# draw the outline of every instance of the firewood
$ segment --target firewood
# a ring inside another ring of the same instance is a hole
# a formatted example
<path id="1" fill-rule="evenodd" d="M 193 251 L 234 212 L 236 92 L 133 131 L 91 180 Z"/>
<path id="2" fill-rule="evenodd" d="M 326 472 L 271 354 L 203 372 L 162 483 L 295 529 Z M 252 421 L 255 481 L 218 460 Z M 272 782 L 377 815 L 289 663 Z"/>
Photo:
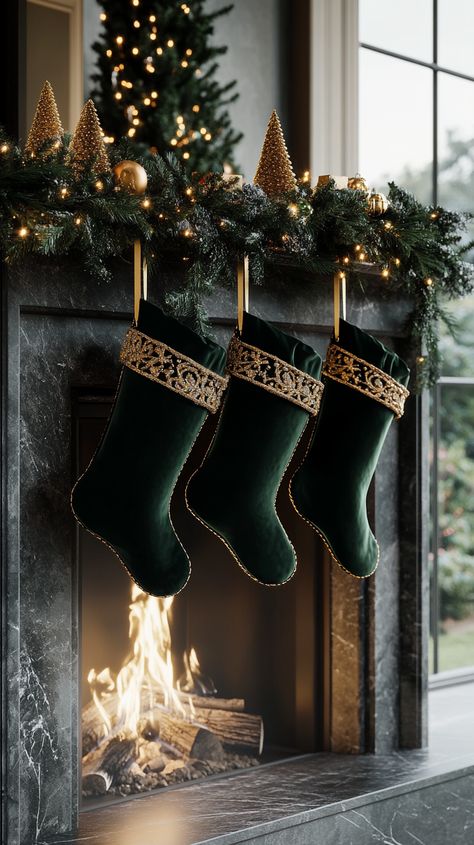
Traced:
<path id="1" fill-rule="evenodd" d="M 205 727 L 184 720 L 170 714 L 165 710 L 156 708 L 153 712 L 153 721 L 158 727 L 160 740 L 176 748 L 188 757 L 204 760 L 221 761 L 224 755 L 221 742 L 216 735 Z"/>
<path id="2" fill-rule="evenodd" d="M 216 735 L 224 745 L 234 750 L 235 748 L 250 749 L 260 755 L 263 749 L 264 731 L 263 721 L 261 716 L 247 713 L 214 709 L 209 709 L 205 707 L 198 707 L 194 709 L 193 720 L 197 723 L 204 725 Z"/>
<path id="3" fill-rule="evenodd" d="M 82 769 L 82 788 L 83 794 L 104 795 L 118 779 L 122 772 L 126 769 L 135 761 L 137 751 L 136 740 L 129 738 L 124 738 L 119 735 L 111 739 L 99 748 L 91 752 L 83 758 Z"/>

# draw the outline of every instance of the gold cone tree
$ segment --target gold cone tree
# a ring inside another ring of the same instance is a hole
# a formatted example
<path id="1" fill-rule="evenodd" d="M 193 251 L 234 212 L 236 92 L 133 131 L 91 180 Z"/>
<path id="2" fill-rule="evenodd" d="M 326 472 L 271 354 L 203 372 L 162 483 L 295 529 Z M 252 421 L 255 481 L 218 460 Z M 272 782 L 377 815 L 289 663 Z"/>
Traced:
<path id="1" fill-rule="evenodd" d="M 277 196 L 293 190 L 298 186 L 286 145 L 280 121 L 274 109 L 269 121 L 254 180 L 254 184 L 259 186 L 269 197 Z"/>
<path id="2" fill-rule="evenodd" d="M 84 105 L 69 148 L 68 157 L 68 162 L 76 176 L 80 176 L 87 170 L 93 175 L 99 175 L 110 171 L 110 165 L 104 142 L 101 128 L 93 100 L 88 100 Z"/>
<path id="3" fill-rule="evenodd" d="M 35 156 L 40 150 L 42 155 L 50 155 L 54 149 L 58 147 L 64 131 L 61 122 L 52 86 L 49 81 L 45 81 L 39 98 L 34 117 L 29 133 L 25 149 L 26 154 L 30 156 Z"/>

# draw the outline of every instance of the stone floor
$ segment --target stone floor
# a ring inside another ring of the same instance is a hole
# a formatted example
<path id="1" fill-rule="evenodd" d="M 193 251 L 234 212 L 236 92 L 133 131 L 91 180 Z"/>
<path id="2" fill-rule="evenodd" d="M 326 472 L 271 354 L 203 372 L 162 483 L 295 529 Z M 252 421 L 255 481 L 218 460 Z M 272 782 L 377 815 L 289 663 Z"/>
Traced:
<path id="1" fill-rule="evenodd" d="M 240 774 L 206 781 L 83 813 L 79 833 L 74 839 L 60 838 L 54 842 L 81 845 L 227 845 L 368 845 L 474 845 L 474 683 L 433 691 L 430 695 L 430 748 L 426 751 L 403 752 L 388 756 L 307 755 Z"/>

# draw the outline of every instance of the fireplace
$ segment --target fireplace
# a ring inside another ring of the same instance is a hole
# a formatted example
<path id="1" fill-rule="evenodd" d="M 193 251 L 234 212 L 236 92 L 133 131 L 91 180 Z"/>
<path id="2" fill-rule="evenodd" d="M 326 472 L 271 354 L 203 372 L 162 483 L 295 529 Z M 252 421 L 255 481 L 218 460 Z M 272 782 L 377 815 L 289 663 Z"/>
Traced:
<path id="1" fill-rule="evenodd" d="M 120 262 L 114 269 L 113 284 L 86 277 L 71 265 L 36 261 L 17 270 L 2 269 L 2 456 L 3 766 L 3 840 L 12 845 L 30 845 L 77 830 L 81 801 L 81 712 L 90 694 L 85 675 L 108 668 L 115 677 L 127 659 L 130 582 L 115 558 L 108 559 L 102 546 L 76 527 L 69 506 L 71 483 L 88 458 L 104 425 L 119 373 L 118 352 L 132 312 L 131 267 Z M 420 517 L 427 503 L 427 399 L 420 397 L 409 401 L 404 418 L 391 428 L 375 478 L 369 507 L 383 553 L 380 569 L 367 583 L 351 579 L 332 565 L 310 529 L 291 510 L 282 491 L 281 514 L 301 560 L 295 578 L 282 588 L 269 590 L 247 579 L 217 540 L 181 508 L 183 477 L 172 501 L 178 530 L 185 536 L 194 563 L 190 585 L 172 602 L 170 623 L 174 680 L 185 685 L 182 657 L 194 647 L 203 673 L 215 683 L 217 698 L 245 700 L 244 713 L 263 718 L 265 739 L 259 762 L 317 750 L 385 753 L 395 749 L 421 747 L 426 741 L 426 615 L 427 611 L 426 530 Z M 323 353 L 331 331 L 331 287 L 327 279 L 293 278 L 280 285 L 271 280 L 250 294 L 253 312 L 294 333 Z M 404 327 L 409 303 L 389 295 L 378 279 L 367 276 L 349 288 L 349 319 L 381 338 L 410 361 L 419 351 L 408 347 Z M 217 339 L 226 345 L 235 323 L 235 294 L 222 290 L 208 304 Z M 190 474 L 213 431 L 210 422 L 184 474 Z M 82 802 L 113 800 L 123 796 L 110 791 Z M 158 300 L 167 283 L 164 270 L 152 298 Z M 107 677 L 93 681 L 97 694 L 107 687 Z M 161 742 L 151 731 L 140 739 Z"/>
<path id="2" fill-rule="evenodd" d="M 158 599 L 142 594 L 108 547 L 80 528 L 77 549 L 80 586 L 81 758 L 81 795 L 84 808 L 105 800 L 138 794 L 214 774 L 240 770 L 297 753 L 314 751 L 321 747 L 323 690 L 321 681 L 312 684 L 311 700 L 304 700 L 298 692 L 323 666 L 321 614 L 315 610 L 324 600 L 311 545 L 299 549 L 299 565 L 296 576 L 284 591 L 269 590 L 248 580 L 219 541 L 207 533 L 186 511 L 183 494 L 185 482 L 201 461 L 215 426 L 215 420 L 209 420 L 198 447 L 186 465 L 173 500 L 173 518 L 193 562 L 192 578 L 185 591 L 173 599 Z M 113 392 L 103 389 L 74 391 L 72 420 L 77 476 L 85 470 L 96 448 L 111 407 Z M 287 506 L 283 516 L 296 545 L 300 546 L 292 512 Z M 301 458 L 302 443 L 287 475 Z M 306 595 L 303 619 L 301 598 Z M 304 641 L 304 653 L 296 656 Z"/>

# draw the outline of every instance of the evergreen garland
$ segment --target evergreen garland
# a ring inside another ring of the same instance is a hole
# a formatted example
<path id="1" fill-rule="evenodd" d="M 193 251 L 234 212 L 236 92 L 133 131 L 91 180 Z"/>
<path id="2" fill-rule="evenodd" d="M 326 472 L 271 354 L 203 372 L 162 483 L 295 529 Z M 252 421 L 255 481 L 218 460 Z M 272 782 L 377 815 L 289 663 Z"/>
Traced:
<path id="1" fill-rule="evenodd" d="M 91 273 L 109 279 L 108 259 L 124 254 L 136 238 L 141 238 L 151 265 L 171 262 L 185 269 L 185 282 L 167 295 L 169 311 L 186 320 L 202 333 L 207 331 L 207 319 L 201 301 L 218 285 L 234 285 L 236 256 L 248 253 L 252 283 L 264 284 L 266 266 L 274 273 L 303 273 L 310 284 L 324 273 L 363 271 L 365 261 L 376 267 L 389 297 L 403 291 L 414 304 L 408 323 L 411 336 L 424 351 L 419 360 L 418 386 L 432 384 L 439 375 L 438 324 L 443 321 L 452 329 L 445 307 L 446 300 L 462 296 L 474 290 L 472 268 L 463 257 L 472 244 L 460 246 L 467 215 L 424 206 L 392 182 L 387 213 L 380 216 L 368 215 L 366 194 L 358 190 L 336 189 L 333 182 L 315 190 L 302 180 L 294 191 L 271 199 L 258 187 L 249 183 L 240 190 L 236 178 L 213 174 L 188 176 L 174 156 L 148 156 L 141 161 L 148 174 L 148 193 L 139 197 L 116 188 L 111 173 L 75 175 L 66 163 L 67 137 L 53 155 L 28 158 L 0 134 L 0 245 L 7 262 L 18 262 L 27 255 L 60 256 L 71 255 Z M 134 157 L 137 151 L 124 142 L 110 150 L 111 164 Z"/>

